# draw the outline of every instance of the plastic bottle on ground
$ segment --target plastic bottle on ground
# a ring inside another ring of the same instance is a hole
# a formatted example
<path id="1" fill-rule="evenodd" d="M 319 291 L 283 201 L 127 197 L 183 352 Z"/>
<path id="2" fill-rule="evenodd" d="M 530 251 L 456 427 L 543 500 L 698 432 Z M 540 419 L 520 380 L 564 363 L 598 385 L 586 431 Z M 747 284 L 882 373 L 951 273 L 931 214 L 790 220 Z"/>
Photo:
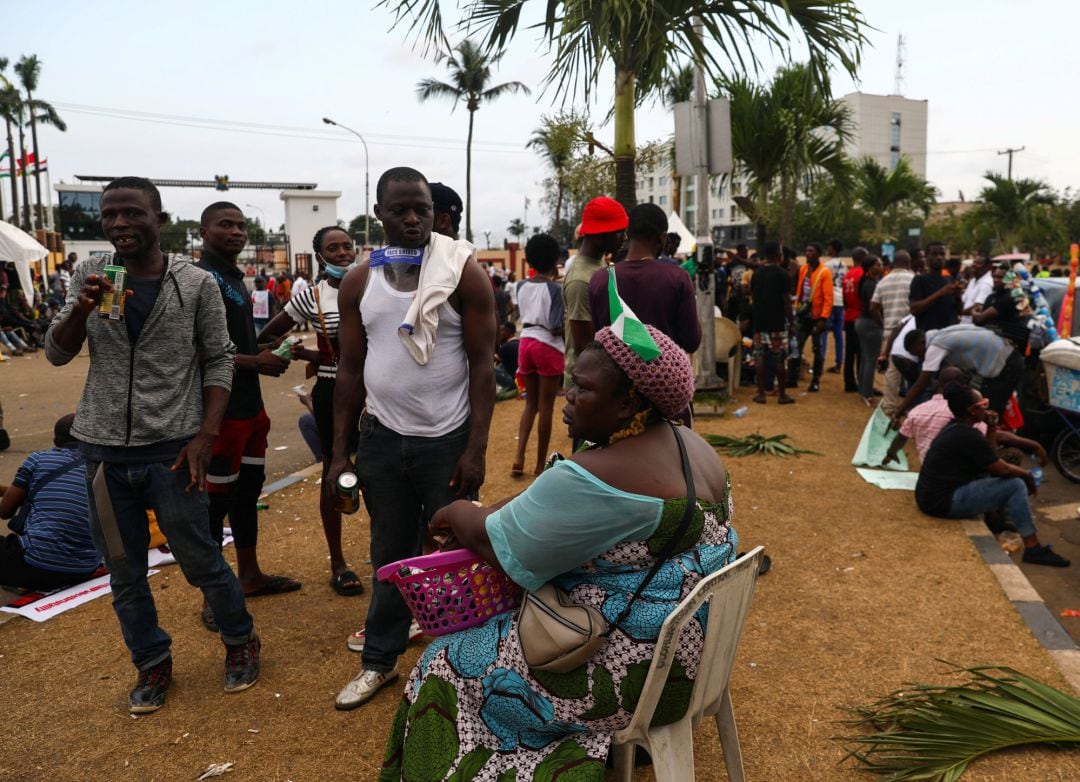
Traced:
<path id="1" fill-rule="evenodd" d="M 749 407 L 744 405 L 740 407 L 734 411 L 734 418 L 740 418 L 745 417 L 749 411 Z"/>

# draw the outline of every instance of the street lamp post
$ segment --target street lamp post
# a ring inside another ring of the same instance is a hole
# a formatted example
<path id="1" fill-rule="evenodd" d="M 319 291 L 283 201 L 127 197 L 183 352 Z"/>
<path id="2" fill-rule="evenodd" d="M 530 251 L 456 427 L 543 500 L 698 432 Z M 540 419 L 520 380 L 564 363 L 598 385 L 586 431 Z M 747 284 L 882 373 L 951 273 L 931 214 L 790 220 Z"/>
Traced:
<path id="1" fill-rule="evenodd" d="M 365 247 L 370 246 L 369 181 L 369 163 L 368 150 L 366 142 L 362 135 L 358 132 L 327 117 L 321 119 L 326 124 L 338 127 L 353 134 L 360 140 L 363 145 L 365 156 L 365 226 L 364 243 Z"/>
<path id="2" fill-rule="evenodd" d="M 490 240 L 491 231 L 484 231 L 482 232 L 485 237 L 486 249 L 491 249 Z"/>

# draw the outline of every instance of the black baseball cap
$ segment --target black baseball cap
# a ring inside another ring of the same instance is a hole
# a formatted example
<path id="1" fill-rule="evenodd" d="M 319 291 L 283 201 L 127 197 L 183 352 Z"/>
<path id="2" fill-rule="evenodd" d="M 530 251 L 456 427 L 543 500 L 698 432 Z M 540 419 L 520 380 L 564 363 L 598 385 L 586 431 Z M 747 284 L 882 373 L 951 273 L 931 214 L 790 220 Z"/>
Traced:
<path id="1" fill-rule="evenodd" d="M 456 191 L 440 182 L 430 182 L 429 186 L 432 197 L 434 211 L 438 214 L 449 214 L 451 218 L 455 231 L 459 228 L 463 207 L 463 202 Z"/>

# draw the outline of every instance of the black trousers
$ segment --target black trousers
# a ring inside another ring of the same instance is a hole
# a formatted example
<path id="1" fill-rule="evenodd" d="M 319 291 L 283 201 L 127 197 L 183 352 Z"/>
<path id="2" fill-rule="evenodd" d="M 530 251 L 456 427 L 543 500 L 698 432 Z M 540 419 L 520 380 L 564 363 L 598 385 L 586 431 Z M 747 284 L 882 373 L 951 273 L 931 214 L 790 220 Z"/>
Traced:
<path id="1" fill-rule="evenodd" d="M 860 341 L 856 331 L 854 321 L 849 321 L 844 323 L 844 355 L 843 374 L 845 391 L 857 390 L 858 384 L 859 368 L 861 364 L 861 356 Z"/>
<path id="2" fill-rule="evenodd" d="M 0 543 L 0 584 L 13 587 L 46 590 L 56 589 L 80 583 L 87 580 L 94 571 L 82 573 L 71 573 L 46 570 L 26 563 L 21 542 L 16 534 L 8 534 Z"/>

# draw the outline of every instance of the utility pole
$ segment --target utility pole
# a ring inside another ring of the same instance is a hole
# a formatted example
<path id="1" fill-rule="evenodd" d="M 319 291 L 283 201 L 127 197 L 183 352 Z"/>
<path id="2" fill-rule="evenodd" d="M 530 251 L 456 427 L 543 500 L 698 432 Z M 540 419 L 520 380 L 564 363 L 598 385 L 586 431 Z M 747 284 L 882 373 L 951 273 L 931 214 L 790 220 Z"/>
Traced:
<path id="1" fill-rule="evenodd" d="M 338 127 L 356 136 L 361 142 L 363 146 L 365 158 L 365 207 L 364 205 L 365 217 L 364 242 L 365 247 L 370 246 L 370 216 L 369 193 L 369 163 L 368 148 L 365 139 L 360 133 L 353 129 L 339 123 L 330 118 L 324 117 L 322 120 L 324 124 Z"/>
<path id="2" fill-rule="evenodd" d="M 704 65 L 699 61 L 695 69 L 695 77 L 693 101 L 694 119 L 697 126 L 699 142 L 702 146 L 700 165 L 695 175 L 695 221 L 697 273 L 696 288 L 697 312 L 702 332 L 702 340 L 698 351 L 699 361 L 699 370 L 696 382 L 697 388 L 712 388 L 717 386 L 715 346 L 715 318 L 714 314 L 715 294 L 714 251 L 710 226 L 709 199 L 708 114 L 708 99 Z M 704 30 L 702 22 L 698 18 L 694 26 L 696 35 L 702 40 Z M 729 377 L 729 392 L 735 392 Z"/>
<path id="3" fill-rule="evenodd" d="M 1024 151 L 1025 147 L 1018 148 L 1008 148 L 1002 151 L 998 151 L 997 155 L 1008 155 L 1008 163 L 1007 172 L 1008 180 L 1012 182 L 1012 174 L 1013 154 Z"/>

